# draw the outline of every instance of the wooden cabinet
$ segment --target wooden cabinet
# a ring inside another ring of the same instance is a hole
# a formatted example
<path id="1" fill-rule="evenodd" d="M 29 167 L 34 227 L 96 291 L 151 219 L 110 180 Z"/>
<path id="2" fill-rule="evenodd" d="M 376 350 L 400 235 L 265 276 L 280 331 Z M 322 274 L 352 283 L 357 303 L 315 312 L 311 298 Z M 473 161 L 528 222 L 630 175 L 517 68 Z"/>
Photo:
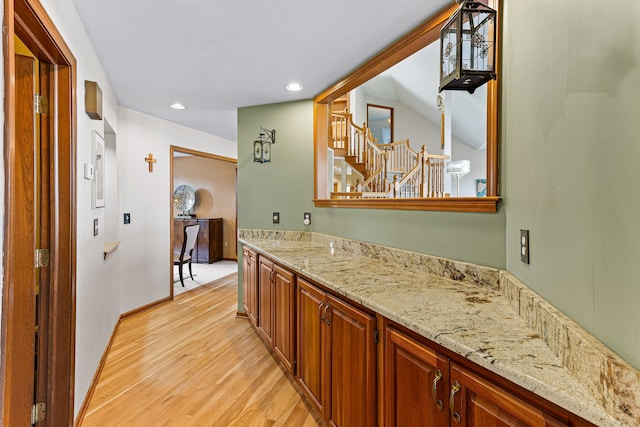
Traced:
<path id="1" fill-rule="evenodd" d="M 450 369 L 450 406 L 452 425 L 463 425 L 472 427 L 493 426 L 552 427 L 569 426 L 568 422 L 561 422 L 538 408 L 533 406 L 496 385 L 452 362 Z"/>
<path id="2" fill-rule="evenodd" d="M 274 351 L 286 367 L 291 373 L 295 373 L 295 277 L 293 273 L 277 265 L 273 265 L 273 281 L 273 301 L 274 305 L 273 322 L 273 343 Z"/>
<path id="3" fill-rule="evenodd" d="M 488 379 L 471 371 L 448 359 L 429 346 L 387 325 L 385 329 L 385 341 L 383 374 L 384 380 L 383 393 L 385 426 L 413 426 L 418 427 L 457 426 L 480 427 L 489 426 L 508 427 L 552 427 L 569 426 L 568 422 L 561 421 L 545 411 Z"/>
<path id="4" fill-rule="evenodd" d="M 321 412 L 324 412 L 324 402 L 328 399 L 324 396 L 328 393 L 326 389 L 327 382 L 323 380 L 327 366 L 324 348 L 325 336 L 328 332 L 324 326 L 324 319 L 322 312 L 324 305 L 326 294 L 302 278 L 298 278 L 297 295 L 297 339 L 298 381 L 302 388 Z"/>
<path id="5" fill-rule="evenodd" d="M 395 427 L 446 426 L 449 422 L 449 412 L 445 407 L 448 379 L 448 360 L 432 349 L 413 339 L 393 328 L 387 327 L 385 331 L 384 365 L 383 369 L 384 377 L 384 426 Z"/>
<path id="6" fill-rule="evenodd" d="M 260 314 L 257 321 L 258 330 L 265 341 L 292 374 L 295 372 L 295 300 L 295 278 L 294 274 L 261 255 L 258 259 L 258 310 Z"/>
<path id="7" fill-rule="evenodd" d="M 274 300 L 273 302 L 274 287 L 272 278 L 273 268 L 273 262 L 259 255 L 258 262 L 258 308 L 259 312 L 258 325 L 258 330 L 264 339 L 270 347 L 273 345 L 273 316 Z"/>
<path id="8" fill-rule="evenodd" d="M 343 427 L 356 426 L 375 426 L 376 378 L 376 362 L 375 317 L 323 291 L 304 279 L 298 277 L 298 381 L 331 426 Z"/>
<path id="9" fill-rule="evenodd" d="M 174 218 L 174 252 L 179 253 L 182 247 L 184 227 L 188 225 L 199 224 L 200 226 L 196 243 L 193 253 L 194 258 L 193 261 L 199 263 L 212 263 L 223 259 L 223 218 L 206 219 L 202 218 Z"/>
<path id="10" fill-rule="evenodd" d="M 245 247 L 243 249 L 243 306 L 246 314 L 253 324 L 257 327 L 258 313 L 258 294 L 257 271 L 257 254 L 253 251 Z"/>

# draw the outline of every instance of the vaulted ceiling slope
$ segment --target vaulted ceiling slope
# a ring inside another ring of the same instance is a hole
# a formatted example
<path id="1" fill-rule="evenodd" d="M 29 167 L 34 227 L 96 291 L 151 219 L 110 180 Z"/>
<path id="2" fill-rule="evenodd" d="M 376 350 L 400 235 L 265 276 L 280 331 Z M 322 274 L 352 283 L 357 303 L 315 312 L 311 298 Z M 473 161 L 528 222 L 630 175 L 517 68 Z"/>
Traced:
<path id="1" fill-rule="evenodd" d="M 329 0 L 318 2 L 291 0 L 134 0 L 73 0 L 75 6 L 107 75 L 120 105 L 234 141 L 237 137 L 237 108 L 248 106 L 312 98 L 392 42 L 450 3 L 445 0 Z M 286 92 L 283 86 L 292 81 L 298 82 L 305 87 L 299 92 Z M 168 107 L 176 101 L 188 106 L 186 110 L 176 111 Z"/>

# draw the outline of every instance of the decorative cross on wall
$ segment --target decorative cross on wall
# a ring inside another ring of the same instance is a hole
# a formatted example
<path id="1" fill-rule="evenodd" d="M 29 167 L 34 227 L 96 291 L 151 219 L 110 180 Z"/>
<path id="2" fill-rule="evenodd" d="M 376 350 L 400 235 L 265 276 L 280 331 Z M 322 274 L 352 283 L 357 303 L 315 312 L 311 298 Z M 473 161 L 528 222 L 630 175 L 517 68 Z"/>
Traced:
<path id="1" fill-rule="evenodd" d="M 153 164 L 156 163 L 157 159 L 154 159 L 152 153 L 149 153 L 149 155 L 145 160 L 149 165 L 149 172 L 153 172 Z"/>

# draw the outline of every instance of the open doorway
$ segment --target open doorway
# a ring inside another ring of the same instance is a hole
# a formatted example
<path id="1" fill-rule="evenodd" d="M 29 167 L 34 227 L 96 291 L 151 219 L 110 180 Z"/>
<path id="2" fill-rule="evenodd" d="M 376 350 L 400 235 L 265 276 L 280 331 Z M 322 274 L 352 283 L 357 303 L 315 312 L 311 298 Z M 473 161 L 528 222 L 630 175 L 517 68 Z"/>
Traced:
<path id="1" fill-rule="evenodd" d="M 237 272 L 237 193 L 236 186 L 237 160 L 181 147 L 171 146 L 171 234 L 172 266 L 171 297 L 190 289 Z M 181 281 L 178 272 L 178 267 L 173 265 L 174 256 L 180 253 L 182 246 L 185 226 L 199 225 L 198 236 L 192 254 L 191 266 L 192 278 L 188 266 L 184 264 Z M 176 207 L 174 203 L 176 190 L 181 187 L 180 194 L 185 190 L 183 186 L 187 186 L 189 191 L 195 195 L 195 203 L 189 209 L 183 210 L 184 206 Z"/>

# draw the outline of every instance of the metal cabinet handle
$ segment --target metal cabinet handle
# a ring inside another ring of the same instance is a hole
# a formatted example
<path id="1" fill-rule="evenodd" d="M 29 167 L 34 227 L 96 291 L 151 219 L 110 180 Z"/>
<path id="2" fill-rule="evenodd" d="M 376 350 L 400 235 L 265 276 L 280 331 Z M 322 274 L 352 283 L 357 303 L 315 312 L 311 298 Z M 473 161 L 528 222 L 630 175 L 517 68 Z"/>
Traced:
<path id="1" fill-rule="evenodd" d="M 450 409 L 453 419 L 456 424 L 460 424 L 461 422 L 461 417 L 459 413 L 455 412 L 455 394 L 460 391 L 461 388 L 459 382 L 456 380 L 454 380 L 451 390 L 449 402 Z"/>
<path id="2" fill-rule="evenodd" d="M 436 405 L 440 411 L 443 411 L 444 405 L 443 401 L 438 399 L 437 396 L 437 383 L 441 380 L 443 376 L 441 371 L 437 368 L 435 375 L 432 385 L 432 392 L 433 398 L 436 404 Z"/>
<path id="3" fill-rule="evenodd" d="M 330 317 L 329 319 L 327 312 L 329 308 L 330 310 L 330 305 L 328 304 L 326 304 L 324 310 L 324 315 L 323 315 L 325 323 L 329 326 L 330 324 Z"/>
<path id="4" fill-rule="evenodd" d="M 322 308 L 324 305 L 324 303 L 320 303 L 318 307 L 318 315 L 320 316 L 322 324 L 323 322 L 324 324 L 324 316 L 322 316 Z"/>

